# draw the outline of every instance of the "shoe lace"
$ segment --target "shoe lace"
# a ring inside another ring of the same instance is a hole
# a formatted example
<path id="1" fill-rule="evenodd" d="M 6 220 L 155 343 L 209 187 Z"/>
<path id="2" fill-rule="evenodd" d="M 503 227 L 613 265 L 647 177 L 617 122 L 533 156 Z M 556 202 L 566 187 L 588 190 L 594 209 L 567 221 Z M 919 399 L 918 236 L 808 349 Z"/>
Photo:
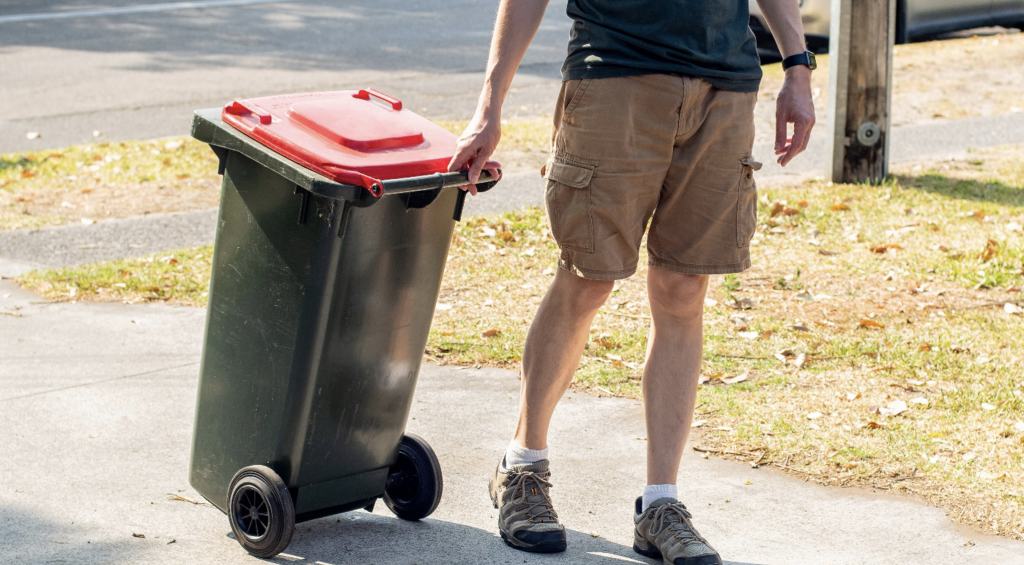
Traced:
<path id="1" fill-rule="evenodd" d="M 682 503 L 665 504 L 657 508 L 653 517 L 654 527 L 651 531 L 651 537 L 656 536 L 666 530 L 673 534 L 674 538 L 679 539 L 682 545 L 695 542 L 708 543 L 696 532 L 691 522 L 692 516 Z"/>
<path id="2" fill-rule="evenodd" d="M 525 510 L 529 521 L 537 523 L 557 523 L 558 519 L 548 491 L 553 485 L 544 477 L 534 472 L 525 472 L 512 475 L 506 488 L 512 493 L 512 502 L 518 504 L 526 504 L 519 510 Z"/>

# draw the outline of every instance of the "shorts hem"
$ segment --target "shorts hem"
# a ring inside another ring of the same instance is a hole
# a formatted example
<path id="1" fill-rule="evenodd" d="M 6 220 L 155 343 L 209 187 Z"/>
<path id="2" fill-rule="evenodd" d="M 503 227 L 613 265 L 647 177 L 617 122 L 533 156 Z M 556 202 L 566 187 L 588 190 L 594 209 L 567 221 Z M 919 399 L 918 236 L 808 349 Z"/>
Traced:
<path id="1" fill-rule="evenodd" d="M 751 260 L 748 258 L 738 263 L 723 265 L 697 265 L 678 263 L 669 261 L 650 259 L 647 265 L 663 268 L 684 274 L 701 275 L 734 274 L 747 270 L 751 267 Z"/>
<path id="2" fill-rule="evenodd" d="M 560 258 L 558 262 L 558 267 L 562 269 L 570 272 L 582 278 L 593 280 L 621 280 L 629 277 L 636 272 L 636 266 L 618 271 L 610 271 L 582 268 L 569 261 Z"/>

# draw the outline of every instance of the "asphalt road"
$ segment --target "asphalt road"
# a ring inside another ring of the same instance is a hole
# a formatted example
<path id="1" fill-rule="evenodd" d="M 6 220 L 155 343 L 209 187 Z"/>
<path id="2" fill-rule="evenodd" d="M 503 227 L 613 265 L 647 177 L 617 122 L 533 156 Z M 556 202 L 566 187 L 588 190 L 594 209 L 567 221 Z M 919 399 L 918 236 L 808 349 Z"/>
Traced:
<path id="1" fill-rule="evenodd" d="M 234 98 L 293 92 L 374 87 L 402 99 L 407 107 L 437 119 L 466 119 L 471 115 L 480 89 L 497 2 L 474 0 L 294 0 L 286 2 L 235 0 L 235 6 L 216 0 L 189 2 L 203 7 L 142 12 L 130 11 L 163 3 L 150 0 L 9 0 L 0 4 L 0 153 L 58 147 L 94 140 L 94 130 L 107 140 L 147 138 L 186 134 L 194 109 L 219 106 Z M 552 2 L 538 34 L 525 58 L 506 105 L 506 117 L 548 113 L 556 92 L 570 24 L 561 2 Z M 27 139 L 29 131 L 41 134 L 37 139 Z"/>

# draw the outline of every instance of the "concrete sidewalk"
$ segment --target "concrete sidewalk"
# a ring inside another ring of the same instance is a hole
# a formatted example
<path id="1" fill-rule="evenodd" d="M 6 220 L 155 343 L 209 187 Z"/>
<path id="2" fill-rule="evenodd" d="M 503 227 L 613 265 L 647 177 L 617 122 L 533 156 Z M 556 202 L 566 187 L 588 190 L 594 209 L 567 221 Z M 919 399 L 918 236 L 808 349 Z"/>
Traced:
<path id="1" fill-rule="evenodd" d="M 148 305 L 47 303 L 9 281 L 0 281 L 0 310 L 20 315 L 0 317 L 0 441 L 6 447 L 0 470 L 0 554 L 5 562 L 21 565 L 52 563 L 107 564 L 257 563 L 229 535 L 228 518 L 209 505 L 170 500 L 169 494 L 200 500 L 187 481 L 188 458 L 204 317 L 203 309 Z M 507 548 L 496 535 L 496 514 L 486 494 L 486 482 L 514 424 L 518 381 L 509 371 L 424 365 L 408 430 L 426 437 L 438 453 L 445 473 L 445 494 L 437 513 L 418 524 L 397 520 L 381 503 L 373 514 L 360 511 L 300 524 L 288 552 L 272 562 L 308 564 L 653 563 L 631 551 L 631 509 L 644 477 L 644 431 L 639 402 L 570 393 L 557 412 L 551 442 L 554 464 L 554 497 L 569 534 L 569 551 L 552 556 L 525 554 Z M 771 565 L 798 564 L 958 564 L 1019 565 L 1024 562 L 1024 543 L 987 536 L 955 526 L 941 510 L 908 499 L 818 486 L 765 469 L 702 457 L 688 450 L 680 475 L 683 497 L 696 516 L 697 524 L 729 563 Z"/>

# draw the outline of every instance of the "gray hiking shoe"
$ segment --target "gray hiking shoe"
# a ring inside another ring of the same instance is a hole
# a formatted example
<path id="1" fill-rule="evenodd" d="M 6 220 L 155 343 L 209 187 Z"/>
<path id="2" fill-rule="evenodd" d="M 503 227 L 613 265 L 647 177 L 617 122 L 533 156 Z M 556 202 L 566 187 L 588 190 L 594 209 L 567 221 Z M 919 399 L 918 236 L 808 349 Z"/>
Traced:
<path id="1" fill-rule="evenodd" d="M 634 541 L 634 550 L 642 555 L 655 559 L 662 559 L 665 565 L 723 565 L 719 555 L 696 530 L 692 523 L 692 516 L 683 504 L 673 498 L 666 497 L 654 501 L 648 509 L 641 513 L 642 498 L 638 498 L 636 502 Z"/>
<path id="2" fill-rule="evenodd" d="M 506 468 L 503 458 L 490 482 L 489 490 L 492 501 L 499 511 L 498 524 L 501 537 L 506 544 L 514 548 L 530 552 L 547 553 L 560 552 L 566 550 L 566 534 L 563 526 L 559 523 L 549 495 L 550 479 L 549 462 L 544 460 L 531 464 Z"/>

